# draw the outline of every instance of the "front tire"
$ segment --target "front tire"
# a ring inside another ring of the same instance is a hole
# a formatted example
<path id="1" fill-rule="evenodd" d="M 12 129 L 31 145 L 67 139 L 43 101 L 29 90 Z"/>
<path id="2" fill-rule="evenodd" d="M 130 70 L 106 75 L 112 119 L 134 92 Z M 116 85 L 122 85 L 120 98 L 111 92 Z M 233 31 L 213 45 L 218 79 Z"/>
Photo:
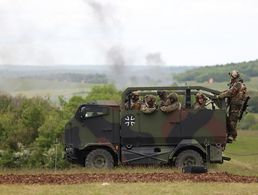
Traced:
<path id="1" fill-rule="evenodd" d="M 114 166 L 114 160 L 111 154 L 107 150 L 103 149 L 94 149 L 96 150 L 92 150 L 86 157 L 85 162 L 85 167 L 90 168 L 95 168 L 99 169 L 108 168 L 113 168 Z"/>
<path id="2" fill-rule="evenodd" d="M 203 159 L 201 155 L 197 151 L 191 150 L 184 150 L 186 151 L 182 151 L 176 158 L 175 165 L 177 168 L 181 168 L 187 166 L 202 166 L 203 164 Z"/>

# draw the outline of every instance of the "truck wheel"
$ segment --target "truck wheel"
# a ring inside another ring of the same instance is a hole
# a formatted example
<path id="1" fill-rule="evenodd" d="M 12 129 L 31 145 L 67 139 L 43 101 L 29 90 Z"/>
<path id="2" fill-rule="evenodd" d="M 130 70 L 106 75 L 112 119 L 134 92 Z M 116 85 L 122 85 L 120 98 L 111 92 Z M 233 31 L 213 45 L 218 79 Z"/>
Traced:
<path id="1" fill-rule="evenodd" d="M 197 152 L 193 150 L 184 150 L 186 151 L 182 151 L 176 158 L 175 165 L 177 168 L 181 168 L 187 166 L 199 166 L 203 165 L 203 159 L 201 155 Z"/>
<path id="2" fill-rule="evenodd" d="M 86 156 L 85 163 L 85 167 L 92 168 L 96 168 L 100 169 L 105 168 L 113 168 L 114 166 L 114 160 L 112 156 L 107 150 L 101 149 L 97 149 L 92 151 Z"/>

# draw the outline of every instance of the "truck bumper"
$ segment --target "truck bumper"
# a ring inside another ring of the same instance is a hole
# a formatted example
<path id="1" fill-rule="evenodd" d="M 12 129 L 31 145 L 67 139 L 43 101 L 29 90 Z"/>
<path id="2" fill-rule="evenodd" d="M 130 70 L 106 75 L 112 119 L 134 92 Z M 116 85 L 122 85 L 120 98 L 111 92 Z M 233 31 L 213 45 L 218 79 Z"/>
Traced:
<path id="1" fill-rule="evenodd" d="M 65 151 L 64 158 L 70 162 L 74 163 L 78 162 L 78 158 L 76 154 L 76 150 L 74 148 L 70 147 L 65 147 Z"/>

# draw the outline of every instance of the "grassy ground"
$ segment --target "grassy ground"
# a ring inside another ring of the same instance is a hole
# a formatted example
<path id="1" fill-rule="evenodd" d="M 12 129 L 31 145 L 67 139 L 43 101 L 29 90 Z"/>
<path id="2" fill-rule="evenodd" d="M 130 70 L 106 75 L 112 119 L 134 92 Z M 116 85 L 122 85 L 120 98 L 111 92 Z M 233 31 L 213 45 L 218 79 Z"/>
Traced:
<path id="1" fill-rule="evenodd" d="M 226 171 L 234 174 L 245 175 L 249 175 L 258 176 L 258 131 L 239 131 L 237 141 L 232 144 L 228 144 L 226 149 L 224 153 L 225 156 L 228 156 L 232 158 L 229 162 L 225 161 L 223 165 L 218 165 L 214 168 L 213 169 L 217 171 Z"/>
<path id="2" fill-rule="evenodd" d="M 173 183 L 169 183 L 132 183 L 128 184 L 108 183 L 80 184 L 82 185 L 0 185 L 0 190 L 1 194 L 18 194 L 22 195 L 39 194 L 88 194 L 86 195 L 95 194 L 108 194 L 112 195 L 141 194 L 141 195 L 148 194 L 188 194 L 230 194 L 257 194 L 258 190 L 258 184 L 237 184 L 231 183 L 227 184 L 219 183 L 193 183 L 189 182 Z"/>
<path id="3" fill-rule="evenodd" d="M 36 194 L 258 194 L 258 184 L 224 183 L 194 183 L 185 181 L 187 182 L 178 182 L 170 183 L 166 182 L 160 183 L 131 183 L 127 184 L 113 183 L 98 183 L 74 185 L 0 185 L 0 194 L 19 194 L 23 195 Z M 225 171 L 234 174 L 258 176 L 258 131 L 239 131 L 238 140 L 232 144 L 228 144 L 225 153 L 226 156 L 230 156 L 232 160 L 221 165 L 212 166 L 209 170 L 210 172 Z M 150 167 L 144 168 L 120 167 L 110 170 L 90 170 L 80 167 L 76 167 L 68 170 L 59 170 L 55 171 L 51 170 L 25 170 L 5 169 L 0 171 L 1 174 L 19 174 L 52 173 L 99 173 L 107 172 L 116 173 L 140 173 L 163 172 L 179 172 L 179 170 L 168 168 L 170 167 Z"/>

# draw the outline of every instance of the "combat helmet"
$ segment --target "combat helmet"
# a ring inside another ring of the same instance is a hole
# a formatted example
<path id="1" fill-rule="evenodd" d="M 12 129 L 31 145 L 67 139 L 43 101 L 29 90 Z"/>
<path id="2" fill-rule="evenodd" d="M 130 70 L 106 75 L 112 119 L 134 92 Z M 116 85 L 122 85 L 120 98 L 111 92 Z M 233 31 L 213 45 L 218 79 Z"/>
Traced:
<path id="1" fill-rule="evenodd" d="M 157 93 L 157 95 L 161 98 L 162 98 L 166 97 L 167 93 L 166 91 L 162 91 L 158 90 Z"/>
<path id="2" fill-rule="evenodd" d="M 156 101 L 156 97 L 153 95 L 147 95 L 145 96 L 145 100 L 147 103 L 151 102 L 155 102 Z"/>
<path id="3" fill-rule="evenodd" d="M 145 102 L 150 106 L 154 106 L 156 101 L 156 97 L 153 95 L 146 95 L 145 98 Z"/>
<path id="4" fill-rule="evenodd" d="M 171 103 L 178 101 L 178 95 L 175 93 L 170 93 L 167 98 L 169 99 Z"/>
<path id="5" fill-rule="evenodd" d="M 133 91 L 131 94 L 131 99 L 135 101 L 139 100 L 139 91 Z"/>
<path id="6" fill-rule="evenodd" d="M 202 98 L 202 99 L 206 100 L 207 99 L 205 95 L 203 93 L 199 92 L 198 92 L 195 97 L 196 99 L 196 101 Z"/>
<path id="7" fill-rule="evenodd" d="M 240 76 L 239 72 L 237 70 L 233 70 L 233 71 L 229 73 L 230 77 L 233 79 L 239 78 Z"/>

